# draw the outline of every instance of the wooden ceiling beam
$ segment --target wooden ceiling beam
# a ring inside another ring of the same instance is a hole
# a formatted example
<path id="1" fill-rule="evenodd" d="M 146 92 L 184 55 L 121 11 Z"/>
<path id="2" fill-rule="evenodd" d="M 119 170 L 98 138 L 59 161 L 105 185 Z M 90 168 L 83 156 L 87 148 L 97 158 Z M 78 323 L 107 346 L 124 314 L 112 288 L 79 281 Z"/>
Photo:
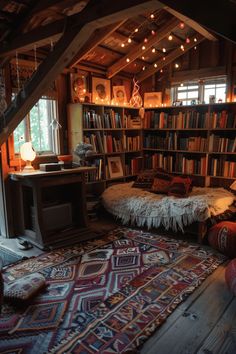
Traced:
<path id="1" fill-rule="evenodd" d="M 132 48 L 128 54 L 124 56 L 119 60 L 109 67 L 107 71 L 107 78 L 111 78 L 126 67 L 132 62 L 142 55 L 151 48 L 156 45 L 171 32 L 175 29 L 179 22 L 176 18 L 174 18 L 169 22 L 158 32 L 156 36 L 150 36 L 148 39 L 147 43 L 145 43 L 145 51 L 143 48 L 144 43 L 141 43 Z"/>
<path id="2" fill-rule="evenodd" d="M 70 67 L 72 67 L 76 65 L 83 60 L 85 56 L 86 56 L 98 46 L 114 32 L 123 24 L 126 22 L 126 18 L 125 20 L 117 22 L 117 23 L 109 25 L 104 28 L 97 29 L 92 35 L 90 41 L 89 39 L 82 49 L 78 52 L 70 65 Z"/>
<path id="3" fill-rule="evenodd" d="M 223 37 L 236 43 L 236 23 L 235 19 L 236 5 L 235 0 L 219 1 L 211 0 L 203 1 L 195 0 L 191 0 L 191 4 L 188 0 L 175 1 L 177 0 L 161 0 L 162 4 L 176 11 L 193 20 L 200 25 L 208 30 L 213 31 L 216 35 L 220 35 Z"/>
<path id="4" fill-rule="evenodd" d="M 195 39 L 196 37 L 198 45 L 204 39 L 203 35 L 197 34 L 190 38 L 190 43 L 186 44 L 185 45 L 185 51 L 183 52 L 179 47 L 171 52 L 167 55 L 165 57 L 165 61 L 163 60 L 158 61 L 160 62 L 155 63 L 156 65 L 149 66 L 148 68 L 137 75 L 137 80 L 140 82 L 144 80 L 154 74 L 165 66 L 169 64 L 185 53 L 197 44 L 194 41 L 194 37 Z"/>
<path id="5" fill-rule="evenodd" d="M 157 5 L 156 1 L 130 0 L 120 0 L 116 2 L 112 2 L 109 0 L 91 0 L 89 4 L 76 16 L 76 22 L 68 19 L 66 28 L 62 36 L 55 46 L 54 49 L 41 64 L 24 88 L 19 93 L 0 119 L 0 144 L 1 146 L 39 99 L 46 91 L 51 83 L 63 70 L 71 61 L 76 54 L 84 45 L 96 28 L 101 28 L 121 20 L 128 17 L 130 13 L 134 16 L 144 12 L 155 10 Z"/>
<path id="6" fill-rule="evenodd" d="M 213 41 L 217 41 L 217 38 L 211 34 L 211 33 L 198 23 L 195 21 L 174 10 L 169 7 L 165 7 L 164 9 L 180 20 L 184 22 L 187 25 L 192 28 L 197 32 L 199 33 L 207 39 Z"/>

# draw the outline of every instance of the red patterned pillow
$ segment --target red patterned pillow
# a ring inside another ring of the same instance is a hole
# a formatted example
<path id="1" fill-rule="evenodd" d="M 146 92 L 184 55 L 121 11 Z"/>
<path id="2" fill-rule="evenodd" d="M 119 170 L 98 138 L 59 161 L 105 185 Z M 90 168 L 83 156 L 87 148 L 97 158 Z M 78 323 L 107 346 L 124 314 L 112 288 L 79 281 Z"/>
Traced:
<path id="1" fill-rule="evenodd" d="M 233 293 L 236 297 L 236 259 L 234 259 L 227 265 L 225 273 L 225 279 L 227 284 L 229 288 Z"/>
<path id="2" fill-rule="evenodd" d="M 154 193 L 167 194 L 169 190 L 169 188 L 171 184 L 172 176 L 167 173 L 164 173 L 160 172 L 159 174 L 158 172 L 154 178 L 153 183 L 151 189 L 152 192 Z"/>
<path id="3" fill-rule="evenodd" d="M 170 185 L 168 193 L 169 196 L 183 197 L 187 197 L 189 192 L 191 191 L 192 182 L 191 178 L 187 177 L 183 177 L 178 176 L 174 177 L 173 178 Z"/>
<path id="4" fill-rule="evenodd" d="M 140 172 L 138 176 L 137 177 L 136 181 L 133 183 L 132 187 L 135 188 L 147 189 L 151 189 L 152 184 L 155 176 L 157 172 L 156 170 L 145 170 L 141 172 Z"/>
<path id="5" fill-rule="evenodd" d="M 232 258 L 236 257 L 236 222 L 224 221 L 215 225 L 209 230 L 208 237 L 208 241 L 211 246 L 226 255 Z"/>

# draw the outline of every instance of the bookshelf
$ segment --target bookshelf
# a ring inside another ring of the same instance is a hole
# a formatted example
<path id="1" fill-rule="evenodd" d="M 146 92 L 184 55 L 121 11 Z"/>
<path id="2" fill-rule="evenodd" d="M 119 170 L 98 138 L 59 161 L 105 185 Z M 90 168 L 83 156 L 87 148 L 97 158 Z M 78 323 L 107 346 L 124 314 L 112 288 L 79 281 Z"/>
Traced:
<path id="1" fill-rule="evenodd" d="M 221 104 L 216 104 L 189 106 L 166 107 L 151 109 L 146 109 L 143 125 L 143 142 L 144 168 L 152 168 L 161 167 L 175 174 L 189 174 L 194 180 L 195 184 L 202 186 L 229 186 L 236 177 L 236 103 L 223 103 Z"/>
<path id="2" fill-rule="evenodd" d="M 133 179 L 143 167 L 142 152 L 142 131 L 141 120 L 139 116 L 139 109 L 124 107 L 104 105 L 86 104 L 77 104 L 68 104 L 68 124 L 69 150 L 72 152 L 77 144 L 81 141 L 92 144 L 95 154 L 88 158 L 89 165 L 96 166 L 96 172 L 89 173 L 87 177 L 87 190 L 95 192 L 99 194 L 109 185 L 121 181 L 127 181 Z M 109 166 L 112 160 L 117 160 L 116 157 L 121 161 L 122 172 L 118 177 L 114 177 L 110 172 Z"/>

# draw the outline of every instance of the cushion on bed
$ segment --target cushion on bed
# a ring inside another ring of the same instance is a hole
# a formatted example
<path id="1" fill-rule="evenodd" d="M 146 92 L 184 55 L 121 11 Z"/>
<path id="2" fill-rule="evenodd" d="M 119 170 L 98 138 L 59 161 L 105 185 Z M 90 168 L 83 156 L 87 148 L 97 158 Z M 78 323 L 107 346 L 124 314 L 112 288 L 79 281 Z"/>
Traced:
<path id="1" fill-rule="evenodd" d="M 153 183 L 151 189 L 152 192 L 157 193 L 164 194 L 168 194 L 169 188 L 171 184 L 172 178 L 172 176 L 165 172 L 158 172 L 154 178 Z"/>
<path id="2" fill-rule="evenodd" d="M 224 221 L 218 224 L 214 225 L 209 231 L 208 237 L 208 241 L 209 243 L 213 248 L 218 250 L 224 254 L 232 258 L 236 256 L 236 222 Z"/>
<path id="3" fill-rule="evenodd" d="M 191 192 L 192 188 L 192 182 L 191 178 L 187 177 L 175 176 L 177 177 L 173 177 L 169 188 L 168 195 L 170 196 L 183 197 L 187 197 L 190 192 Z"/>
<path id="4" fill-rule="evenodd" d="M 236 297 L 236 259 L 233 259 L 227 266 L 225 272 L 225 279 L 227 284 L 229 288 Z"/>
<path id="5" fill-rule="evenodd" d="M 151 189 L 155 175 L 157 174 L 157 170 L 152 169 L 148 170 L 145 170 L 138 174 L 136 181 L 133 183 L 132 187 L 135 188 L 147 189 Z"/>
<path id="6" fill-rule="evenodd" d="M 4 291 L 4 297 L 9 300 L 17 302 L 22 301 L 28 301 L 34 296 L 44 287 L 45 287 L 46 283 L 45 279 L 43 275 L 39 273 L 34 273 L 25 276 L 12 282 L 8 284 L 5 284 Z"/>

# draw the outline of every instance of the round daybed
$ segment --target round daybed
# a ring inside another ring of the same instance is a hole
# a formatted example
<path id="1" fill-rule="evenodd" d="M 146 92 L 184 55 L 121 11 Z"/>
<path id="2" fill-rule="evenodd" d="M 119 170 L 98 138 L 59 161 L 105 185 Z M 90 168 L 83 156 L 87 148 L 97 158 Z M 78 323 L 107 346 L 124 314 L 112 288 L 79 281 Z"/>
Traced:
<path id="1" fill-rule="evenodd" d="M 234 195 L 228 191 L 222 188 L 208 188 L 194 187 L 192 191 L 187 198 L 178 198 L 173 196 L 169 196 L 161 194 L 156 194 L 137 188 L 132 188 L 133 182 L 125 183 L 113 185 L 107 188 L 102 195 L 102 202 L 106 210 L 121 220 L 123 224 L 128 224 L 140 226 L 146 226 L 148 229 L 163 226 L 166 230 L 170 229 L 174 231 L 180 230 L 184 232 L 184 227 L 197 221 L 202 222 L 213 216 L 223 213 L 234 202 Z"/>

